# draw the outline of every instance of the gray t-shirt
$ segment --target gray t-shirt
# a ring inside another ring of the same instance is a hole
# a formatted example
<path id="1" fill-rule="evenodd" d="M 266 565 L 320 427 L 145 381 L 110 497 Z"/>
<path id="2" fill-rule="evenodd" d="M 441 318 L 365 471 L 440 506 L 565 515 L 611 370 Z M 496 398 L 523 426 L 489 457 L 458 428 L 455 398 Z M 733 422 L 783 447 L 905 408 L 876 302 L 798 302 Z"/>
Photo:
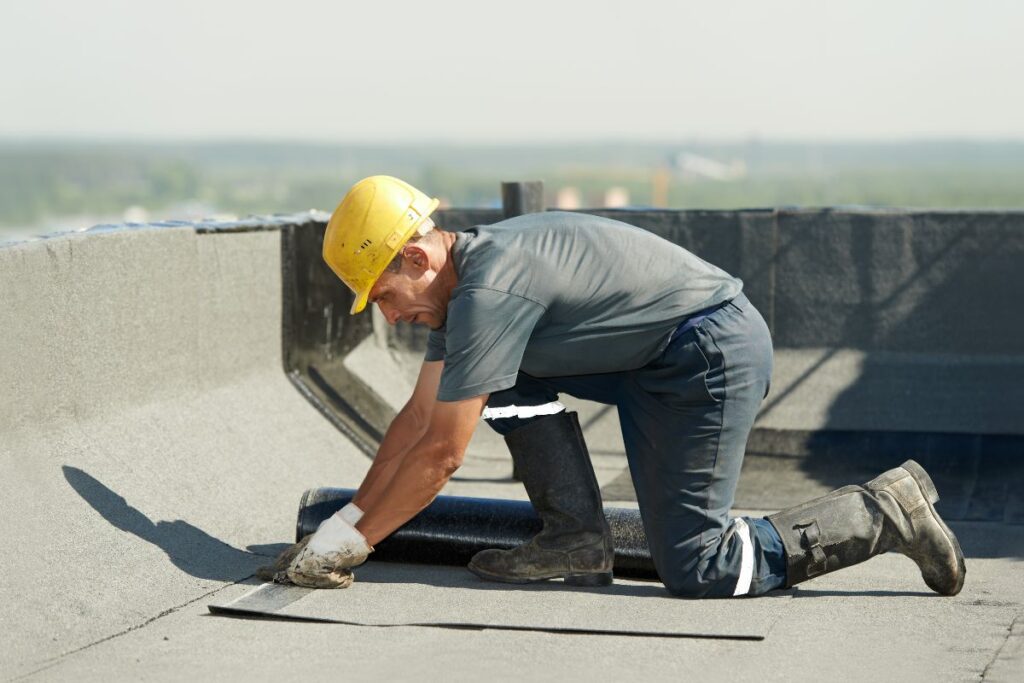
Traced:
<path id="1" fill-rule="evenodd" d="M 539 377 L 578 375 L 632 370 L 644 366 L 663 352 L 675 327 L 691 313 L 730 300 L 742 290 L 742 282 L 686 250 L 645 230 L 614 220 L 579 213 L 549 212 L 526 215 L 457 233 L 451 253 L 458 280 L 447 309 L 446 326 L 430 332 L 425 361 L 445 360 L 437 399 L 455 401 L 514 387 L 518 371 Z"/>

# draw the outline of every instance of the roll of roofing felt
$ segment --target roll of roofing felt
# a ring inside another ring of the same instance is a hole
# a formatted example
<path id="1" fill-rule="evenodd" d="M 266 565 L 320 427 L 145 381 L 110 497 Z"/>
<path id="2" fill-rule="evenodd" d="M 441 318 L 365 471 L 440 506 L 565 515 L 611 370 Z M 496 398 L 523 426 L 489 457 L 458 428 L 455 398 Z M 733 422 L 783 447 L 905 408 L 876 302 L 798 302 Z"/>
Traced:
<path id="1" fill-rule="evenodd" d="M 542 529 L 542 523 L 529 502 L 507 500 L 446 496 L 439 496 L 422 512 L 376 546 L 373 560 L 444 565 L 465 565 L 475 553 L 488 548 L 508 549 L 525 542 Z M 614 572 L 617 576 L 650 579 L 658 579 L 651 557 L 638 510 L 606 507 L 604 511 L 613 535 L 615 554 Z M 355 490 L 338 488 L 308 489 L 301 498 L 296 529 L 296 540 L 314 532 L 322 521 L 347 504 L 355 494 Z"/>

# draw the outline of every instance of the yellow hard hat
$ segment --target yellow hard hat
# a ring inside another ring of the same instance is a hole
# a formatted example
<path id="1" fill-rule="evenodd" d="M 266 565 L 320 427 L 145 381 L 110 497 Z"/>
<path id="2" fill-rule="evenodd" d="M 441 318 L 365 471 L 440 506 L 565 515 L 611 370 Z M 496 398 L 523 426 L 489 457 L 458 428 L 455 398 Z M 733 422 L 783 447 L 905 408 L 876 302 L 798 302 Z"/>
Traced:
<path id="1" fill-rule="evenodd" d="M 429 197 L 402 180 L 389 176 L 379 175 L 366 178 L 356 183 L 348 192 L 332 215 L 325 233 L 323 248 L 323 258 L 333 271 L 356 295 L 350 314 L 359 313 L 365 308 L 370 290 L 395 256 L 422 223 L 437 208 L 439 201 Z"/>

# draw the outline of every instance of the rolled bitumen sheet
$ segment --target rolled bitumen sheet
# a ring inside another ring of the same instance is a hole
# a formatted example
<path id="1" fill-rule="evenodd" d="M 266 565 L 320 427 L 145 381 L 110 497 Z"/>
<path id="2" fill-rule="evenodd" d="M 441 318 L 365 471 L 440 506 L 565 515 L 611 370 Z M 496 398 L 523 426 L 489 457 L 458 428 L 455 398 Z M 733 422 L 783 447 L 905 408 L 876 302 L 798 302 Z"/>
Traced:
<path id="1" fill-rule="evenodd" d="M 428 507 L 386 539 L 378 544 L 373 555 L 373 560 L 443 565 L 465 565 L 475 553 L 488 548 L 509 549 L 527 541 L 541 530 L 542 522 L 529 502 L 439 495 Z M 639 512 L 633 509 L 605 507 L 604 511 L 612 533 L 615 550 L 614 572 L 617 576 L 648 579 L 658 579 L 649 550 Z M 301 498 L 296 529 L 296 540 L 314 532 L 321 522 L 346 505 L 355 494 L 355 490 L 340 488 L 308 489 Z"/>

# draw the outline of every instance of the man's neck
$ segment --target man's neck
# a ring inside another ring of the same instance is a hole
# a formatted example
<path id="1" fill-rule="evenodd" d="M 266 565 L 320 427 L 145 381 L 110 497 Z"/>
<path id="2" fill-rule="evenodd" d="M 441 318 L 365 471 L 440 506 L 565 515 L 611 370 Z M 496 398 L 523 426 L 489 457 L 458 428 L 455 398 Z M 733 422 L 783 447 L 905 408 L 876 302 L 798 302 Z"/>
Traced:
<path id="1" fill-rule="evenodd" d="M 458 282 L 458 276 L 452 256 L 452 248 L 456 241 L 456 232 L 440 231 L 442 239 L 441 245 L 442 255 L 441 253 L 442 262 L 436 278 L 432 286 L 446 302 L 451 299 L 451 294 Z"/>

